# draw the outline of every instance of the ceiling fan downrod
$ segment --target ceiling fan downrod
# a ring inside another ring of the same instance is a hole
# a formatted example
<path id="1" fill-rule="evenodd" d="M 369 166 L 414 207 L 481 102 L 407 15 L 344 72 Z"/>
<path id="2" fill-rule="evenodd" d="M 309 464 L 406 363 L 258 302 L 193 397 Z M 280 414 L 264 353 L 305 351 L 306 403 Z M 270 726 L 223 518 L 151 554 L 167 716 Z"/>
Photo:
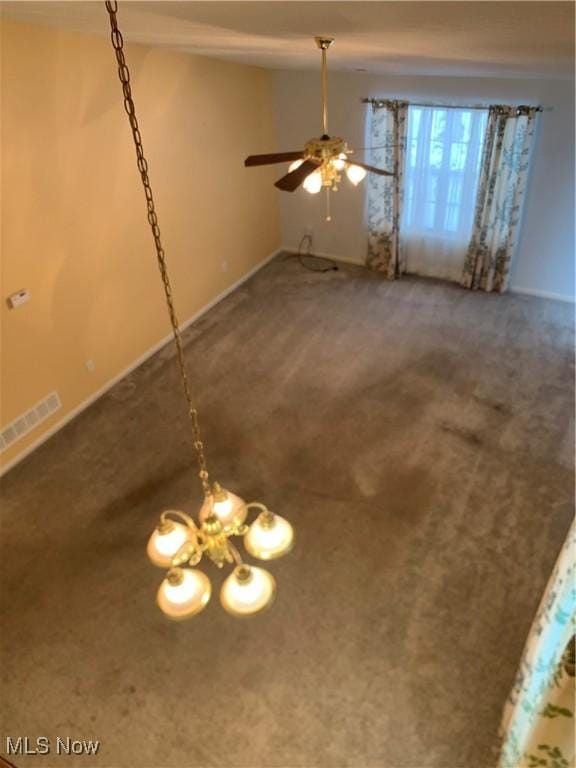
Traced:
<path id="1" fill-rule="evenodd" d="M 328 137 L 327 104 L 328 91 L 327 80 L 327 57 L 326 52 L 334 42 L 334 38 L 316 36 L 315 41 L 318 47 L 321 51 L 322 58 L 321 71 L 322 95 L 322 109 L 323 139 L 329 138 Z"/>

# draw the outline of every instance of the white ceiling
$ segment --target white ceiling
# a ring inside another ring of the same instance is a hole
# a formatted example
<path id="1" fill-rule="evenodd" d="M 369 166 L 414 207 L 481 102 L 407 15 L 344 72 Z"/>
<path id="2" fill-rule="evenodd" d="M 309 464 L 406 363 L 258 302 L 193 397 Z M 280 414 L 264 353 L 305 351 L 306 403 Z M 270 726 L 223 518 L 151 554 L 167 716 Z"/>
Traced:
<path id="1" fill-rule="evenodd" d="M 335 70 L 364 70 L 373 73 L 469 76 L 572 77 L 574 69 L 574 4 L 570 2 L 459 2 L 437 2 L 433 0 L 398 0 L 394 2 L 336 2 L 332 0 L 255 2 L 210 0 L 206 2 L 137 2 L 121 0 L 118 15 L 120 26 L 127 40 L 272 68 L 309 68 L 318 66 L 318 52 L 311 38 L 316 34 L 334 35 L 337 41 L 330 53 L 330 69 Z M 49 24 L 96 34 L 108 34 L 107 20 L 103 2 L 48 2 L 4 2 L 0 3 L 4 16 L 26 21 Z"/>

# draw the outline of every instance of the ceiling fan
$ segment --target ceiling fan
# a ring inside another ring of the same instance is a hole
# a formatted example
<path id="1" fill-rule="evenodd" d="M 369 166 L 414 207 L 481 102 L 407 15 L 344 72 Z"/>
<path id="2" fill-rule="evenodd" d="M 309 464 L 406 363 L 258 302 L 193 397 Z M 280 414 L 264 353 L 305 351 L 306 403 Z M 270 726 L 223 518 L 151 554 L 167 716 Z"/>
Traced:
<path id="1" fill-rule="evenodd" d="M 245 159 L 245 166 L 258 166 L 292 161 L 287 174 L 274 183 L 282 191 L 294 192 L 301 184 L 306 191 L 312 194 L 318 193 L 322 189 L 337 191 L 337 186 L 341 179 L 341 171 L 345 170 L 347 177 L 355 186 L 365 177 L 367 172 L 393 177 L 393 172 L 355 161 L 351 161 L 349 157 L 353 152 L 343 138 L 328 136 L 327 117 L 327 51 L 334 42 L 334 38 L 318 36 L 314 38 L 322 56 L 321 74 L 322 82 L 322 114 L 323 132 L 321 136 L 307 141 L 303 150 L 250 156 Z"/>

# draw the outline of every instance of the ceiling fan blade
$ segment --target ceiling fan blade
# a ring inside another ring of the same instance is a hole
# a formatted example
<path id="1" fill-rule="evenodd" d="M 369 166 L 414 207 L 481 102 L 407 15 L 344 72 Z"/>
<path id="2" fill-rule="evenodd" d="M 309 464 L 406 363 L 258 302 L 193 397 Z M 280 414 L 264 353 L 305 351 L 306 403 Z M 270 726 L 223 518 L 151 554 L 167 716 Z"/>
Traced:
<path id="1" fill-rule="evenodd" d="M 246 158 L 244 162 L 244 166 L 255 166 L 287 162 L 302 158 L 304 155 L 304 151 L 300 150 L 300 151 L 277 153 L 256 155 L 252 155 Z"/>
<path id="2" fill-rule="evenodd" d="M 346 165 L 355 165 L 360 167 L 366 170 L 366 171 L 374 173 L 385 176 L 392 176 L 396 175 L 392 172 L 359 162 L 355 161 L 348 161 Z"/>
<path id="3" fill-rule="evenodd" d="M 373 146 L 359 147 L 351 147 L 349 148 L 351 152 L 369 151 L 373 151 L 383 149 L 392 149 L 400 145 L 396 144 L 388 144 L 384 145 Z"/>
<path id="4" fill-rule="evenodd" d="M 305 179 L 309 175 L 319 168 L 321 164 L 320 162 L 312 159 L 306 159 L 299 167 L 293 171 L 280 178 L 275 184 L 276 187 L 284 191 L 294 192 Z"/>

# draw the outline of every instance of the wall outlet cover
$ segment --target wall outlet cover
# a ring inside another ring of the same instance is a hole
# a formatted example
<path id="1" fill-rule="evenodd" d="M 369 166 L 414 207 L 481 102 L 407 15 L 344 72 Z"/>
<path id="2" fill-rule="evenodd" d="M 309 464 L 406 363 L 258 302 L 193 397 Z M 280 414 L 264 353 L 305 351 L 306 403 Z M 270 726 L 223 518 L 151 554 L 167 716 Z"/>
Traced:
<path id="1" fill-rule="evenodd" d="M 26 303 L 30 300 L 30 294 L 27 289 L 21 289 L 8 297 L 7 301 L 8 307 L 14 309 Z"/>

